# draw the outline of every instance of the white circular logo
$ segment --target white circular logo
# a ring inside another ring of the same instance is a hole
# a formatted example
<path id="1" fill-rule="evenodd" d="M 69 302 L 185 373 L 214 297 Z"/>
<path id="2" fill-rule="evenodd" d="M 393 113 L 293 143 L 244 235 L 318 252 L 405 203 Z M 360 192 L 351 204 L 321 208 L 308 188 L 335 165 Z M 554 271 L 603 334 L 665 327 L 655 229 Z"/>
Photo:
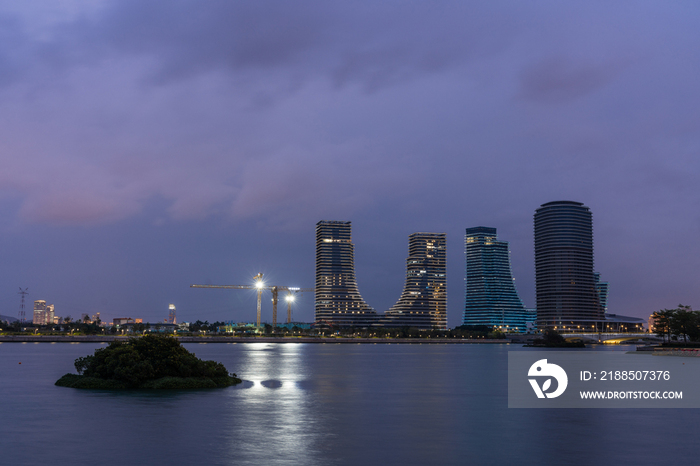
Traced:
<path id="1" fill-rule="evenodd" d="M 538 377 L 542 378 L 547 377 L 540 386 L 537 379 L 528 379 L 538 398 L 555 398 L 564 393 L 568 383 L 568 378 L 566 373 L 563 368 L 555 364 L 547 363 L 547 359 L 542 359 L 535 362 L 530 368 L 528 372 L 528 377 Z M 547 392 L 551 387 L 552 377 L 557 381 L 556 389 L 551 392 Z"/>

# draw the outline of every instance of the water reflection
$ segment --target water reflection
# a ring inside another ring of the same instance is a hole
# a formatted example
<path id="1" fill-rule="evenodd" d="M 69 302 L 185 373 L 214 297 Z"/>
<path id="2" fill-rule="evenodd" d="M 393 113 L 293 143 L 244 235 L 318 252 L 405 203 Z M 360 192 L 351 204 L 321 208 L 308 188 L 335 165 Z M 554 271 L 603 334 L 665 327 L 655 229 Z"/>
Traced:
<path id="1" fill-rule="evenodd" d="M 686 438 L 695 431 L 695 410 L 585 410 L 507 409 L 507 352 L 518 347 L 477 345 L 377 345 L 229 344 L 184 345 L 199 357 L 219 361 L 245 380 L 241 385 L 218 390 L 113 392 L 72 390 L 52 385 L 65 372 L 73 371 L 73 359 L 93 353 L 99 344 L 53 345 L 24 345 L 0 344 L 0 394 L 4 400 L 0 436 L 4 444 L 18 447 L 3 449 L 2 464 L 108 465 L 141 464 L 300 464 L 309 465 L 402 464 L 500 464 L 537 465 L 558 464 L 663 463 L 667 458 L 693 465 L 696 461 L 695 446 Z M 22 447 L 38 437 L 43 447 L 29 450 Z"/>
<path id="2" fill-rule="evenodd" d="M 261 454 L 265 457 L 265 464 L 289 464 L 291 458 L 300 464 L 322 464 L 321 458 L 316 457 L 314 445 L 320 443 L 319 430 L 307 428 L 313 424 L 315 415 L 309 404 L 308 394 L 297 387 L 297 382 L 305 377 L 305 369 L 302 360 L 305 346 L 297 344 L 275 344 L 253 343 L 239 346 L 243 351 L 239 360 L 240 372 L 246 381 L 244 390 L 231 390 L 226 408 L 228 415 L 237 419 L 228 435 L 228 456 L 239 458 L 255 458 L 249 461 L 243 460 L 241 464 L 259 464 Z"/>

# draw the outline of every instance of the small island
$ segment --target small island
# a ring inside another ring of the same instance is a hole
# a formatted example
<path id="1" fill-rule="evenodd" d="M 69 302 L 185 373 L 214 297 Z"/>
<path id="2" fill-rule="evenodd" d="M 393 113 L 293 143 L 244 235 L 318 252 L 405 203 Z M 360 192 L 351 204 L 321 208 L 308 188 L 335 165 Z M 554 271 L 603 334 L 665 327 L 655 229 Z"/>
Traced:
<path id="1" fill-rule="evenodd" d="M 75 366 L 78 374 L 65 374 L 54 385 L 73 388 L 122 390 L 131 389 L 194 389 L 227 387 L 243 382 L 234 374 L 229 374 L 224 364 L 213 361 L 203 361 L 183 347 L 175 337 L 150 334 L 139 338 L 131 338 L 127 341 L 115 341 L 105 348 L 97 349 L 94 354 L 76 359 Z"/>
<path id="2" fill-rule="evenodd" d="M 535 347 L 558 348 L 584 348 L 587 346 L 581 341 L 568 341 L 556 331 L 549 329 L 544 331 L 542 338 L 537 338 L 531 344 L 523 345 L 526 347 Z"/>

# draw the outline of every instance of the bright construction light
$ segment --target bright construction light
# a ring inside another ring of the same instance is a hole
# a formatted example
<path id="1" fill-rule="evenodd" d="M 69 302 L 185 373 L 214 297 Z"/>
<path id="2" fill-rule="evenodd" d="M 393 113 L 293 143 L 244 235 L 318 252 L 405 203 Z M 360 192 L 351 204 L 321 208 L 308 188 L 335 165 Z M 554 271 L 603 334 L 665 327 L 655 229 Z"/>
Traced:
<path id="1" fill-rule="evenodd" d="M 260 289 L 263 288 L 264 285 L 262 281 L 260 280 L 256 281 L 256 285 L 255 283 L 256 288 Z"/>
<path id="2" fill-rule="evenodd" d="M 294 301 L 295 297 L 292 295 L 287 295 L 286 298 L 287 301 L 292 302 Z"/>

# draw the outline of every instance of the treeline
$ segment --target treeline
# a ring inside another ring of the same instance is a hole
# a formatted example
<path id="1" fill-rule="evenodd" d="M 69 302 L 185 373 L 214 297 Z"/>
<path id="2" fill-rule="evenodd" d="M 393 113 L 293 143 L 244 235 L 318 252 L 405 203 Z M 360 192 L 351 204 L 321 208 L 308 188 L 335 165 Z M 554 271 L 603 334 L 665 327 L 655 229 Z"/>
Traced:
<path id="1" fill-rule="evenodd" d="M 216 332 L 219 331 L 223 331 L 227 323 L 217 321 L 210 324 L 207 320 L 203 322 L 200 320 L 198 320 L 189 324 L 189 332 L 208 331 Z"/>
<path id="2" fill-rule="evenodd" d="M 672 338 L 681 338 L 686 342 L 696 342 L 700 341 L 700 311 L 693 311 L 691 306 L 680 305 L 675 309 L 664 309 L 653 313 L 654 327 L 655 333 L 670 343 Z"/>
<path id="3" fill-rule="evenodd" d="M 65 333 L 78 333 L 86 335 L 96 335 L 105 333 L 105 329 L 95 322 L 89 323 L 85 323 L 79 320 L 55 324 L 41 325 L 30 322 L 21 322 L 16 320 L 12 322 L 4 321 L 0 322 L 0 328 L 3 332 L 18 333 L 62 334 Z"/>

